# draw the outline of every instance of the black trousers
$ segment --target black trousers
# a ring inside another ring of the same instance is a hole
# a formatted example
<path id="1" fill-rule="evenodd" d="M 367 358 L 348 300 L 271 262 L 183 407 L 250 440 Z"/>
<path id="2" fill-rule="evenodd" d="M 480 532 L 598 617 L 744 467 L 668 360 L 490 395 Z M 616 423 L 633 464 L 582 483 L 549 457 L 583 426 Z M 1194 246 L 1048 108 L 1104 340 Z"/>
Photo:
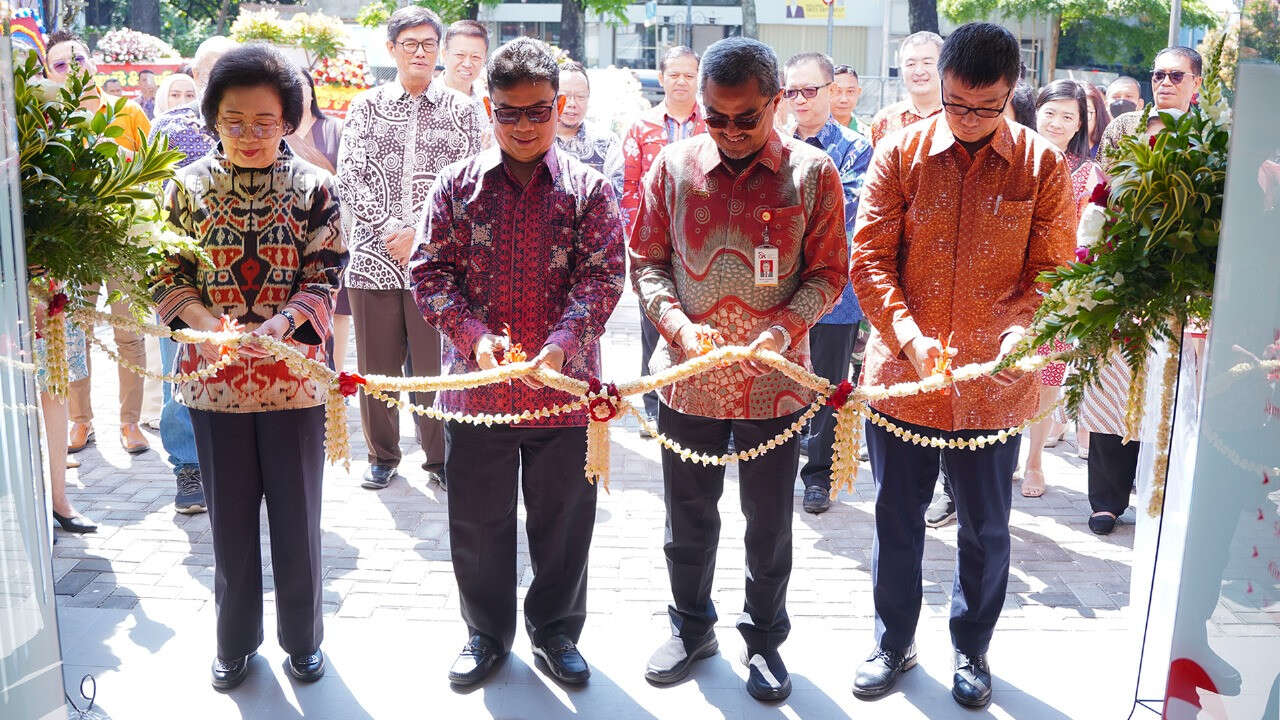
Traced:
<path id="1" fill-rule="evenodd" d="M 913 643 L 922 601 L 922 562 L 925 534 L 924 513 L 929 506 L 941 463 L 946 466 L 956 504 L 958 524 L 956 572 L 951 602 L 950 629 L 954 648 L 969 654 L 985 654 L 1004 603 L 1010 562 L 1009 518 L 1012 498 L 1012 476 L 1017 463 L 1020 437 L 978 450 L 942 450 L 917 446 L 896 437 L 886 430 L 867 421 L 866 432 L 871 466 L 876 484 L 875 525 L 872 560 L 873 596 L 876 614 L 875 638 L 881 647 L 903 652 Z M 941 431 L 894 420 L 898 425 L 918 433 L 949 438 L 973 438 L 989 431 Z"/>
<path id="2" fill-rule="evenodd" d="M 268 516 L 277 611 L 277 633 L 280 646 L 291 655 L 311 654 L 322 643 L 321 502 L 324 455 L 324 406 L 303 409 L 249 413 L 231 413 L 190 410 L 213 538 L 217 637 L 217 656 L 230 661 L 256 650 L 263 641 L 263 592 L 259 517 L 264 498 Z"/>
<path id="3" fill-rule="evenodd" d="M 784 604 L 792 565 L 792 531 L 793 489 L 798 463 L 798 434 L 771 452 L 739 465 L 740 502 L 745 519 L 746 580 L 744 612 L 737 625 L 751 654 L 777 648 L 789 635 L 790 623 Z M 662 453 L 666 514 L 665 552 L 674 602 L 668 610 L 673 633 L 689 641 L 711 632 L 717 619 L 711 596 L 721 523 L 717 505 L 723 492 L 725 468 L 682 462 L 678 455 L 664 448 Z M 798 413 L 771 420 L 721 420 L 683 414 L 663 404 L 659 410 L 660 431 L 693 451 L 724 453 L 731 434 L 738 449 L 750 448 L 773 437 L 794 422 Z"/>
<path id="4" fill-rule="evenodd" d="M 813 372 L 833 384 L 837 384 L 849 377 L 851 357 L 858 331 L 858 324 L 815 324 L 809 333 L 811 357 Z M 833 409 L 825 406 L 811 419 L 808 446 L 808 459 L 801 471 L 801 479 L 806 487 L 819 487 L 828 491 L 831 486 L 831 468 L 835 435 L 835 418 Z"/>
<path id="5" fill-rule="evenodd" d="M 1130 493 L 1135 481 L 1141 443 L 1134 440 L 1125 445 L 1119 435 L 1091 432 L 1090 437 L 1088 465 L 1088 495 L 1093 512 L 1109 512 L 1119 517 L 1130 504 Z"/>
<path id="6" fill-rule="evenodd" d="M 650 361 L 660 338 L 660 334 L 656 327 L 648 318 L 641 304 L 640 316 L 641 320 L 641 336 L 642 344 L 641 367 L 641 376 L 646 376 L 650 374 L 649 365 Z M 644 405 L 646 413 L 649 417 L 654 418 L 658 417 L 660 401 L 656 391 L 650 391 L 643 396 Z"/>
<path id="7" fill-rule="evenodd" d="M 585 480 L 586 427 L 523 428 L 507 426 L 482 427 L 450 421 L 445 426 L 445 471 L 449 479 L 448 506 L 452 562 L 460 593 L 461 612 L 470 634 L 482 634 L 509 652 L 514 640 L 516 625 L 517 561 L 517 490 L 522 487 L 527 514 L 526 529 L 534 576 L 524 602 L 525 626 L 533 642 L 539 645 L 558 633 L 578 642 L 586 617 L 588 552 L 594 528 L 597 490 Z"/>

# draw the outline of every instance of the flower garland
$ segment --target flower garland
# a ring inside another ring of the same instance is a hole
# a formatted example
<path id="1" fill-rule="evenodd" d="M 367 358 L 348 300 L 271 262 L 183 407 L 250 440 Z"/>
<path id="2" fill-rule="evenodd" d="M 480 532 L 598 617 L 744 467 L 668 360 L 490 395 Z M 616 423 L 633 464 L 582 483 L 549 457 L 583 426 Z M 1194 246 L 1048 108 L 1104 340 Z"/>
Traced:
<path id="1" fill-rule="evenodd" d="M 65 309 L 68 299 L 66 293 L 58 292 L 49 298 L 46 308 L 46 316 L 43 332 L 43 338 L 45 342 L 46 386 L 49 393 L 56 397 L 65 397 L 68 388 L 70 372 L 67 356 L 66 323 Z"/>
<path id="2" fill-rule="evenodd" d="M 1175 339 L 1171 342 L 1163 370 L 1161 399 L 1160 420 L 1156 443 L 1156 455 L 1153 467 L 1153 488 L 1147 511 L 1151 517 L 1158 517 L 1163 508 L 1170 451 L 1169 446 L 1172 433 L 1172 419 L 1174 398 L 1178 380 L 1178 375 L 1181 352 L 1181 327 L 1178 327 Z"/>
<path id="3" fill-rule="evenodd" d="M 607 493 L 609 485 L 610 451 L 609 422 L 619 416 L 619 407 L 624 402 L 616 386 L 612 383 L 602 384 L 600 380 L 594 377 L 588 382 L 587 411 L 589 420 L 587 434 L 587 448 L 584 471 L 588 482 L 594 484 L 597 478 L 600 482 Z"/>

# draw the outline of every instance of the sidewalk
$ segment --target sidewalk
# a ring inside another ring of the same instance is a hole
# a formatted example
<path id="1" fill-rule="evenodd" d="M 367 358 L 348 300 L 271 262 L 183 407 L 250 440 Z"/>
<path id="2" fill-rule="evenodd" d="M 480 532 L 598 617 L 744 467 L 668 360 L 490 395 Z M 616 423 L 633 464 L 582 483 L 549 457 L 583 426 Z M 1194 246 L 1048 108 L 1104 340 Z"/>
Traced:
<path id="1" fill-rule="evenodd" d="M 640 438 L 633 423 L 613 428 L 612 493 L 600 495 L 590 569 L 589 618 L 581 647 L 595 674 L 584 690 L 565 690 L 537 670 L 523 636 L 505 666 L 484 686 L 467 694 L 451 691 L 444 674 L 465 638 L 450 561 L 444 493 L 423 479 L 420 450 L 404 458 L 402 479 L 380 493 L 359 488 L 363 462 L 327 471 L 323 513 L 327 676 L 316 685 L 302 687 L 288 679 L 274 634 L 270 576 L 266 577 L 267 638 L 246 685 L 225 696 L 208 687 L 208 666 L 213 657 L 212 549 L 207 515 L 175 516 L 172 506 L 173 480 L 155 435 L 151 452 L 132 458 L 116 445 L 116 377 L 106 357 L 98 357 L 93 387 L 99 442 L 78 455 L 84 466 L 67 474 L 71 497 L 79 510 L 102 525 L 98 534 L 79 538 L 60 533 L 54 559 L 65 672 L 73 698 L 85 672 L 98 676 L 98 711 L 112 718 L 396 718 L 400 717 L 515 718 L 948 718 L 1122 718 L 1128 715 L 1137 640 L 1127 609 L 1133 529 L 1127 524 L 1105 539 L 1088 532 L 1084 465 L 1067 443 L 1047 453 L 1048 494 L 1032 501 L 1015 494 L 1012 517 L 1013 561 L 1006 605 L 990 655 L 996 687 L 994 704 L 984 713 L 963 712 L 949 697 L 951 660 L 946 624 L 956 541 L 955 525 L 928 532 L 924 564 L 925 592 L 919 639 L 921 666 L 905 676 L 899 690 L 876 702 L 860 702 L 849 693 L 854 669 L 872 646 L 870 558 L 874 490 L 865 463 L 855 490 L 822 516 L 801 512 L 797 488 L 793 569 L 788 604 L 794 630 L 783 650 L 796 687 L 791 699 L 779 707 L 760 705 L 745 694 L 740 638 L 733 626 L 742 605 L 744 523 L 737 505 L 736 469 L 730 467 L 721 512 L 724 520 L 714 596 L 719 615 L 720 656 L 701 663 L 689 681 L 669 689 L 650 687 L 642 678 L 645 659 L 668 633 L 665 610 L 669 597 L 662 547 L 664 513 L 657 443 Z M 624 296 L 604 338 L 605 377 L 624 378 L 638 375 L 639 329 L 635 297 Z M 354 406 L 350 412 L 353 458 L 366 456 Z M 521 593 L 532 578 L 521 527 Z M 401 424 L 407 450 L 413 443 L 408 418 Z M 263 512 L 264 563 L 270 563 Z"/>

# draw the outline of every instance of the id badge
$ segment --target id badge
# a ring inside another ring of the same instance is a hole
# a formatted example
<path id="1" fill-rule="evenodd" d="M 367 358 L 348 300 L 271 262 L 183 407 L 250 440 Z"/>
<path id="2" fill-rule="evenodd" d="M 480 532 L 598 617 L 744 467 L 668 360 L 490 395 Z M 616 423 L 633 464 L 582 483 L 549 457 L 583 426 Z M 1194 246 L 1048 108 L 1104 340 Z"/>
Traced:
<path id="1" fill-rule="evenodd" d="M 766 245 L 755 248 L 754 255 L 754 273 L 756 286 L 778 286 L 778 269 L 779 253 L 778 248 Z"/>

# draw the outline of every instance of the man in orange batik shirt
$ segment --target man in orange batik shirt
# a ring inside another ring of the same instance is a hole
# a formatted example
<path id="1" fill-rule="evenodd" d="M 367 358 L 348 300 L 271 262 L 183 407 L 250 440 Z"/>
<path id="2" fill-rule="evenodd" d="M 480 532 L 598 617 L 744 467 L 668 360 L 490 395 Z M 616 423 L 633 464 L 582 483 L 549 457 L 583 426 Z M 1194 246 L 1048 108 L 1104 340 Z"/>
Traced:
<path id="1" fill-rule="evenodd" d="M 974 22 L 954 31 L 939 54 L 944 114 L 915 124 L 878 147 L 867 179 L 856 225 L 851 279 L 874 330 L 867 347 L 863 381 L 867 386 L 888 385 L 928 378 L 953 351 L 955 365 L 989 361 L 1008 353 L 1023 336 L 1040 301 L 1037 274 L 1066 262 L 1073 252 L 1075 219 L 1067 163 L 1044 138 L 1001 117 L 1019 75 L 1019 44 L 1004 27 Z M 876 486 L 876 528 L 872 560 L 877 648 L 857 672 L 853 691 L 860 697 L 882 696 L 915 661 L 914 636 L 920 611 L 924 515 L 942 461 L 948 469 L 959 517 L 957 565 L 949 625 L 957 659 L 951 694 L 961 706 L 984 707 L 991 699 L 991 677 L 985 656 L 1005 597 L 1009 569 L 1011 482 L 1018 456 L 1018 437 L 977 450 L 919 447 L 868 421 L 867 443 Z M 929 437 L 969 439 L 1014 426 L 1030 418 L 1038 403 L 1037 377 L 1007 371 L 951 389 L 872 403 L 875 410 L 903 429 Z"/>

